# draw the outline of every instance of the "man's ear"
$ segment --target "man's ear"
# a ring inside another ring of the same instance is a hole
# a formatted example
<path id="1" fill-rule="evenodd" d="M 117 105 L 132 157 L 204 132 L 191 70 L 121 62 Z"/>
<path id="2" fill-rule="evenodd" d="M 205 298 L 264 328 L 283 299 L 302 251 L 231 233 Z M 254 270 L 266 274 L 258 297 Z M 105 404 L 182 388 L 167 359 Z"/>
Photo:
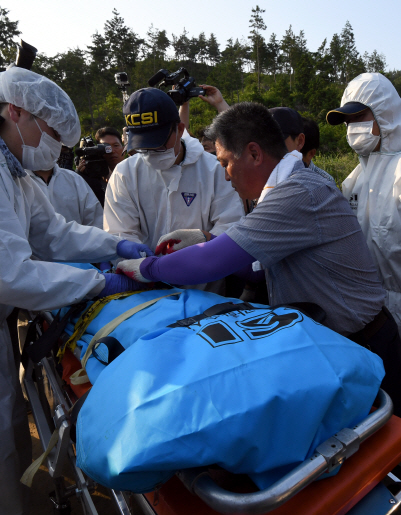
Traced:
<path id="1" fill-rule="evenodd" d="M 178 136 L 180 139 L 185 129 L 185 123 L 181 122 L 180 122 L 177 127 L 178 135 Z"/>
<path id="2" fill-rule="evenodd" d="M 300 152 L 302 149 L 305 143 L 305 137 L 304 133 L 300 133 L 297 137 L 297 146 L 296 150 Z"/>
<path id="3" fill-rule="evenodd" d="M 317 149 L 311 149 L 308 153 L 308 156 L 310 157 L 311 161 L 315 156 L 317 152 Z"/>
<path id="4" fill-rule="evenodd" d="M 258 165 L 262 164 L 263 160 L 263 152 L 259 144 L 255 142 L 250 142 L 246 147 L 247 152 L 253 161 L 253 164 Z"/>
<path id="5" fill-rule="evenodd" d="M 10 118 L 13 122 L 18 123 L 19 120 L 21 115 L 22 108 L 16 106 L 12 104 L 8 104 L 8 108 L 7 110 Z"/>

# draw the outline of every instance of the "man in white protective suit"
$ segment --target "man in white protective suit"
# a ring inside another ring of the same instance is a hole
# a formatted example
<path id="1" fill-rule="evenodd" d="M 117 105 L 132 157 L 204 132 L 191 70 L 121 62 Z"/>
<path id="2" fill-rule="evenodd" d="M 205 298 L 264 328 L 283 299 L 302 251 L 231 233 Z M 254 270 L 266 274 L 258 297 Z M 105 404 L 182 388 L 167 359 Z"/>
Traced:
<path id="1" fill-rule="evenodd" d="M 39 187 L 47 197 L 57 213 L 61 214 L 65 218 L 67 222 L 74 221 L 83 225 L 93 226 L 103 229 L 103 208 L 90 187 L 84 179 L 77 173 L 71 170 L 65 169 L 56 164 L 53 168 L 49 170 L 34 171 L 28 170 L 27 171 L 31 178 Z"/>
<path id="2" fill-rule="evenodd" d="M 394 317 L 401 333 L 401 98 L 389 80 L 379 73 L 365 73 L 358 76 L 348 84 L 341 101 L 341 106 L 327 114 L 327 122 L 333 125 L 345 122 L 347 126 L 347 141 L 359 156 L 360 163 L 345 180 L 342 185 L 342 189 L 357 217 L 387 293 L 386 306 Z"/>
<path id="3" fill-rule="evenodd" d="M 55 212 L 47 197 L 24 170 L 44 170 L 52 168 L 60 154 L 61 142 L 72 147 L 81 136 L 78 116 L 68 95 L 52 81 L 28 70 L 13 67 L 0 74 L 0 338 L 0 515 L 27 515 L 29 503 L 27 488 L 21 485 L 20 478 L 31 461 L 30 437 L 27 416 L 13 356 L 13 351 L 6 320 L 14 307 L 36 310 L 54 309 L 98 296 L 104 296 L 137 288 L 134 282 L 121 282 L 118 274 L 103 274 L 93 270 L 82 270 L 51 261 L 99 262 L 118 258 L 127 254 L 140 256 L 140 252 L 152 253 L 145 246 L 124 241 L 95 227 L 86 227 L 73 222 L 67 223 L 63 217 Z M 37 259 L 31 259 L 33 252 Z"/>
<path id="4" fill-rule="evenodd" d="M 134 150 L 138 153 L 118 164 L 110 178 L 106 192 L 104 211 L 104 230 L 136 242 L 143 242 L 154 251 L 161 236 L 174 230 L 184 228 L 200 229 L 197 243 L 205 240 L 202 230 L 218 235 L 223 233 L 245 213 L 238 195 L 224 179 L 224 171 L 214 157 L 205 151 L 199 141 L 186 134 L 183 139 L 185 125 L 180 120 L 178 111 L 172 99 L 164 92 L 155 88 L 145 88 L 134 92 L 124 106 L 123 110 L 128 130 L 127 152 Z"/>

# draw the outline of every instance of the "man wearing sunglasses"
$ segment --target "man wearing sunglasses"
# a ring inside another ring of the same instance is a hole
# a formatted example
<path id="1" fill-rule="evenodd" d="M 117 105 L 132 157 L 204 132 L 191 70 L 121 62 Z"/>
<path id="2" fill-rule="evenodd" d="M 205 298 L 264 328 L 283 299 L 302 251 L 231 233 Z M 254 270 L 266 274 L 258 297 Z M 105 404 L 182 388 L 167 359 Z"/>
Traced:
<path id="1" fill-rule="evenodd" d="M 204 151 L 199 141 L 184 133 L 185 125 L 180 120 L 176 105 L 167 94 L 157 88 L 145 88 L 134 92 L 124 106 L 123 110 L 128 131 L 127 152 L 136 151 L 135 155 L 118 164 L 108 183 L 104 209 L 104 230 L 138 243 L 145 243 L 155 251 L 160 236 L 177 229 L 199 229 L 199 240 L 195 244 L 205 240 L 202 230 L 217 235 L 223 233 L 245 213 L 238 195 L 224 179 L 224 170 L 213 156 Z"/>

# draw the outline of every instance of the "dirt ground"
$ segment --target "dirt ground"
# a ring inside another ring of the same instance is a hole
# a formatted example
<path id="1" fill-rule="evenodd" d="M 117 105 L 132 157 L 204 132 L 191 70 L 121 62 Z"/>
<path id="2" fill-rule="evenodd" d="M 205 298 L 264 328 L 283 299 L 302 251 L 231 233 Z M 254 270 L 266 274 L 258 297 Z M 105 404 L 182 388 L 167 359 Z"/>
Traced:
<path id="1" fill-rule="evenodd" d="M 46 466 L 42 465 L 34 478 L 32 486 L 31 509 L 31 515 L 54 515 L 53 505 L 49 498 L 49 493 L 54 490 L 53 480 L 48 473 Z M 92 494 L 93 500 L 99 515 L 114 515 L 116 510 L 107 490 L 101 487 Z M 29 422 L 33 448 L 33 459 L 38 458 L 43 452 L 38 435 L 32 414 L 29 414 Z M 71 515 L 81 515 L 83 511 L 80 501 L 74 496 L 70 498 L 71 504 Z M 64 475 L 67 486 L 74 484 L 73 476 L 70 464 L 65 467 Z"/>

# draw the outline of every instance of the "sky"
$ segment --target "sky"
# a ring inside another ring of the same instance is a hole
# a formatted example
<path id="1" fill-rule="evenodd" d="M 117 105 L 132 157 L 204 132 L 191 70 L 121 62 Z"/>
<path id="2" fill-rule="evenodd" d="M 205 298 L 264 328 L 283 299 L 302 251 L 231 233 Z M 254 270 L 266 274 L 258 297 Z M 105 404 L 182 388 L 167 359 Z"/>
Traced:
<path id="1" fill-rule="evenodd" d="M 273 31 L 280 40 L 291 24 L 295 34 L 304 29 L 308 50 L 315 51 L 326 37 L 329 43 L 334 33 L 340 33 L 348 19 L 354 30 L 357 49 L 362 55 L 366 50 L 369 54 L 375 49 L 386 56 L 387 70 L 401 69 L 400 33 L 401 0 L 387 0 L 380 2 L 369 0 L 307 0 L 303 2 L 296 0 L 234 0 L 214 0 L 210 2 L 196 2 L 189 0 L 126 0 L 115 4 L 107 0 L 88 1 L 68 0 L 0 0 L 0 7 L 9 10 L 9 17 L 13 22 L 18 20 L 22 38 L 50 57 L 78 46 L 82 49 L 91 44 L 91 36 L 97 31 L 102 33 L 105 21 L 112 18 L 112 11 L 114 7 L 139 37 L 146 37 L 146 33 L 151 24 L 156 28 L 167 31 L 167 35 L 171 38 L 171 34 L 180 35 L 185 27 L 191 37 L 203 32 L 208 36 L 213 32 L 223 49 L 228 38 L 248 38 L 251 9 L 257 5 L 266 11 L 263 15 L 267 29 L 264 34 L 267 40 Z"/>

